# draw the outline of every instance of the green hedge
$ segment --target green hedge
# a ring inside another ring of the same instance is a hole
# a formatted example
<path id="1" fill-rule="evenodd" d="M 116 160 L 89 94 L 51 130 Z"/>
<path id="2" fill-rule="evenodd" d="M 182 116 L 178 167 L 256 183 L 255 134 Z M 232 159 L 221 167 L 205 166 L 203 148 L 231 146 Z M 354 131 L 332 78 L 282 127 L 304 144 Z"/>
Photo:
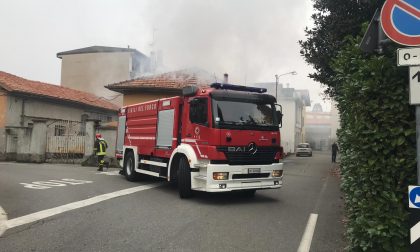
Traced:
<path id="1" fill-rule="evenodd" d="M 349 43 L 338 55 L 335 59 L 332 68 L 335 73 L 334 79 L 336 94 L 335 98 L 341 118 L 341 128 L 338 133 L 341 154 L 342 188 L 345 195 L 346 212 L 348 220 L 346 233 L 349 244 L 348 251 L 406 251 L 409 243 L 408 237 L 407 186 L 416 183 L 415 120 L 414 107 L 409 105 L 408 77 L 407 68 L 397 68 L 394 48 L 389 49 L 387 55 L 375 55 L 369 56 L 363 55 L 358 47 L 359 39 L 348 38 Z"/>

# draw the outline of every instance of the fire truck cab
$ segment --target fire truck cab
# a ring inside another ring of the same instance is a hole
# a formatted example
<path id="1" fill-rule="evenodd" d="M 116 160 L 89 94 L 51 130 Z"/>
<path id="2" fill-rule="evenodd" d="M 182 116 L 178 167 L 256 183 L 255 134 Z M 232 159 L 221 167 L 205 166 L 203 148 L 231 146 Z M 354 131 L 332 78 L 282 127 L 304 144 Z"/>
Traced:
<path id="1" fill-rule="evenodd" d="M 148 175 L 165 178 L 177 184 L 180 198 L 192 197 L 193 191 L 220 192 L 241 190 L 248 195 L 254 195 L 257 189 L 273 189 L 282 187 L 283 169 L 281 154 L 279 126 L 282 120 L 281 107 L 271 95 L 265 94 L 266 89 L 218 83 L 214 83 L 205 89 L 192 86 L 184 88 L 182 96 L 161 99 L 127 106 L 120 109 L 116 151 L 116 156 L 122 167 L 122 174 L 130 181 L 136 180 L 139 176 Z"/>

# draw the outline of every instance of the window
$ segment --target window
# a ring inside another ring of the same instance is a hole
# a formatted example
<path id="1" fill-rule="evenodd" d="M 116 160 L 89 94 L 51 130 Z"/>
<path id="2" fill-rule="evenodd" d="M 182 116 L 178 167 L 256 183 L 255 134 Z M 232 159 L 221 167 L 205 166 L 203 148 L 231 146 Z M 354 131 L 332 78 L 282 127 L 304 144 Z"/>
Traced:
<path id="1" fill-rule="evenodd" d="M 246 101 L 233 101 L 225 100 L 221 101 L 217 100 L 213 100 L 213 113 L 216 124 L 221 125 L 239 125 L 268 126 L 275 126 L 274 110 L 274 106 L 271 104 L 250 102 Z"/>
<path id="2" fill-rule="evenodd" d="M 308 144 L 300 144 L 299 143 L 298 148 L 310 148 L 310 145 Z"/>
<path id="3" fill-rule="evenodd" d="M 55 125 L 54 132 L 54 136 L 64 136 L 65 134 L 65 126 L 63 125 Z"/>
<path id="4" fill-rule="evenodd" d="M 190 101 L 190 113 L 189 115 L 191 123 L 202 124 L 207 124 L 208 120 L 207 121 L 208 113 L 208 102 L 207 98 L 195 98 Z"/>

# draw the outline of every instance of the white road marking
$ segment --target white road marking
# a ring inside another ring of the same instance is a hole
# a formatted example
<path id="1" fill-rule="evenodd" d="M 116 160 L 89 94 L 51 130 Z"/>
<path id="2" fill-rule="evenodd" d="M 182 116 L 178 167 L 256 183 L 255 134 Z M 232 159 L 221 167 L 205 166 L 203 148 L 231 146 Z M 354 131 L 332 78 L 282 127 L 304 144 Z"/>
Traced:
<path id="1" fill-rule="evenodd" d="M 106 175 L 117 176 L 115 175 L 120 175 L 119 170 L 115 170 L 117 171 L 109 171 L 97 172 L 96 174 Z"/>
<path id="2" fill-rule="evenodd" d="M 1 236 L 7 228 L 6 224 L 7 222 L 7 214 L 1 206 L 0 207 L 0 238 Z"/>
<path id="3" fill-rule="evenodd" d="M 77 185 L 84 184 L 93 183 L 93 181 L 80 180 L 72 179 L 64 178 L 66 179 L 58 180 L 38 181 L 37 181 L 30 183 L 19 183 L 24 186 L 24 188 L 34 189 L 41 190 L 45 189 L 49 189 L 53 187 L 61 187 L 69 185 L 67 184 L 73 185 Z"/>
<path id="4" fill-rule="evenodd" d="M 312 213 L 310 216 L 308 221 L 302 238 L 298 249 L 297 252 L 309 252 L 315 228 L 317 222 L 318 214 L 316 214 Z"/>
<path id="5" fill-rule="evenodd" d="M 135 193 L 141 191 L 146 190 L 157 187 L 163 185 L 160 183 L 155 184 L 151 184 L 134 187 L 96 196 L 88 199 L 75 202 L 49 209 L 44 210 L 23 216 L 6 221 L 6 229 L 12 228 L 30 223 L 69 211 L 88 206 L 107 200 L 118 197 Z"/>

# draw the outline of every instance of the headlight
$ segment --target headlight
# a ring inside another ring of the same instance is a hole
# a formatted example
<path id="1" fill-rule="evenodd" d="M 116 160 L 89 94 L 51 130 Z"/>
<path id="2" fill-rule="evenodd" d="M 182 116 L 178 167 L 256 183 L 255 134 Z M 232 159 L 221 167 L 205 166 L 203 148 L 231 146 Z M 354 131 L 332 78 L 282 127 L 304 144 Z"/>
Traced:
<path id="1" fill-rule="evenodd" d="M 213 175 L 213 179 L 216 180 L 228 180 L 229 173 L 227 172 L 214 172 Z"/>
<path id="2" fill-rule="evenodd" d="M 281 177 L 283 173 L 283 170 L 273 170 L 272 175 L 272 177 Z"/>

